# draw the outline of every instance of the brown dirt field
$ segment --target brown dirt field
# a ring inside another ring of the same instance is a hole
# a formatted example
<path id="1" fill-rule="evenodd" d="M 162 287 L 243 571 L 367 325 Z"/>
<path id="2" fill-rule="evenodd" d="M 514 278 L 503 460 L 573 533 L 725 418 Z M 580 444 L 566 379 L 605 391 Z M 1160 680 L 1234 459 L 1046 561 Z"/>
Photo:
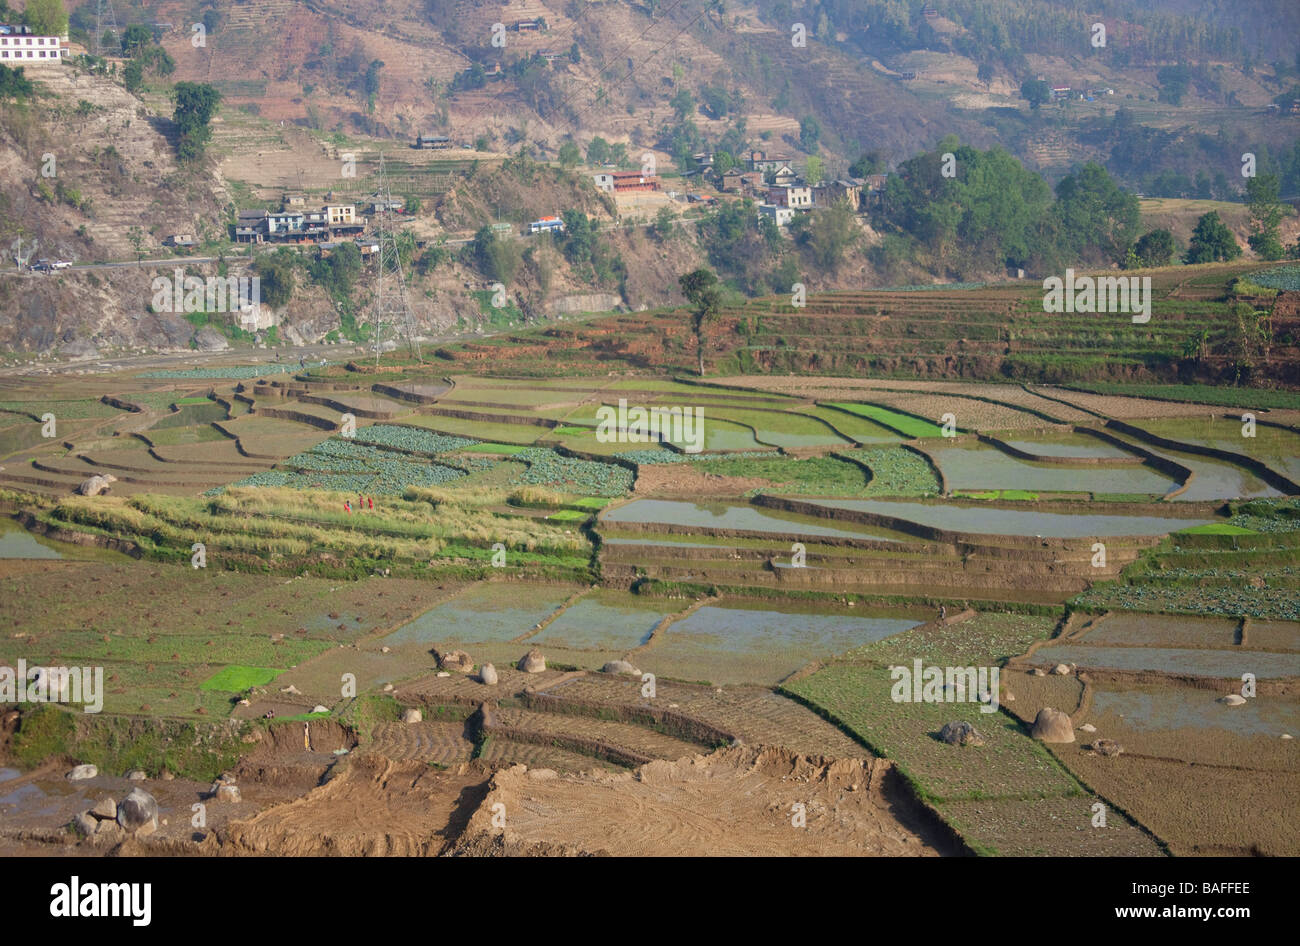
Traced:
<path id="1" fill-rule="evenodd" d="M 656 761 L 640 767 L 635 773 L 568 775 L 516 766 L 493 776 L 488 793 L 470 820 L 462 846 L 472 850 L 489 846 L 492 838 L 500 833 L 505 850 L 636 856 L 930 856 L 959 853 L 959 848 L 935 826 L 888 761 L 810 759 L 777 749 L 735 748 L 672 762 Z M 792 805 L 805 804 L 806 827 L 792 825 Z M 504 805 L 505 829 L 493 827 L 494 805 Z"/>
<path id="2" fill-rule="evenodd" d="M 772 486 L 770 481 L 757 477 L 730 477 L 699 471 L 689 464 L 643 464 L 638 471 L 634 488 L 635 494 L 699 496 L 739 496 L 753 489 Z"/>
<path id="3" fill-rule="evenodd" d="M 339 766 L 330 780 L 299 799 L 267 809 L 251 818 L 231 825 L 222 853 L 243 854 L 272 854 L 276 856 L 364 855 L 431 856 L 441 852 L 485 790 L 486 770 L 478 764 L 462 764 L 443 772 L 420 762 L 396 762 L 378 757 L 360 755 Z"/>

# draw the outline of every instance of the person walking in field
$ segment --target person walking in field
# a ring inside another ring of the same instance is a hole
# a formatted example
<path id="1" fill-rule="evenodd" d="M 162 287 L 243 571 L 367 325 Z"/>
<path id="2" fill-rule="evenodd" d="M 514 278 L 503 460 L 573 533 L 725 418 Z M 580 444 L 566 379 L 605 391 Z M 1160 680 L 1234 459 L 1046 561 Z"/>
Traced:
<path id="1" fill-rule="evenodd" d="M 344 506 L 345 508 L 345 512 L 350 515 L 352 511 L 351 508 L 350 502 L 345 500 Z"/>
<path id="2" fill-rule="evenodd" d="M 367 497 L 368 508 L 371 512 L 374 508 L 373 497 Z"/>

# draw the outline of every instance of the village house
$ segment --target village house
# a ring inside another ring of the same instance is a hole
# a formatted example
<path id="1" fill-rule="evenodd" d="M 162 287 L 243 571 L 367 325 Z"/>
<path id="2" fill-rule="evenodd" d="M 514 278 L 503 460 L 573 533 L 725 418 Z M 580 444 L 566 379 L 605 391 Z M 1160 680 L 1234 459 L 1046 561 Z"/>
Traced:
<path id="1" fill-rule="evenodd" d="M 0 25 L 0 62 L 19 60 L 23 65 L 61 62 L 68 55 L 61 37 L 37 35 L 27 25 Z"/>
<path id="2" fill-rule="evenodd" d="M 788 167 L 792 159 L 789 155 L 770 153 L 759 150 L 754 150 L 748 153 L 747 160 L 749 169 L 763 173 L 771 171 L 775 172 L 783 167 Z"/>
<path id="3" fill-rule="evenodd" d="M 813 193 L 812 188 L 804 185 L 789 184 L 789 185 L 770 187 L 767 192 L 767 203 L 780 207 L 795 210 L 810 210 L 813 206 Z"/>
<path id="4" fill-rule="evenodd" d="M 841 200 L 847 201 L 853 211 L 858 211 L 860 207 L 863 187 L 862 182 L 850 179 L 838 179 L 831 181 L 824 181 L 813 187 L 813 194 L 814 204 L 820 207 L 827 206 Z"/>
<path id="5" fill-rule="evenodd" d="M 418 149 L 447 150 L 451 148 L 452 144 L 449 137 L 440 135 L 420 134 L 416 136 L 414 147 Z"/>
<path id="6" fill-rule="evenodd" d="M 771 218 L 775 222 L 778 227 L 786 227 L 793 219 L 795 211 L 787 207 L 783 207 L 768 203 L 763 203 L 758 206 L 759 216 L 766 216 Z"/>
<path id="7" fill-rule="evenodd" d="M 789 164 L 784 164 L 771 172 L 771 182 L 777 186 L 786 186 L 794 184 L 798 181 L 798 176 Z"/>
<path id="8" fill-rule="evenodd" d="M 184 248 L 188 248 L 197 245 L 197 241 L 194 235 L 190 234 L 174 234 L 167 237 L 163 240 L 163 245 L 168 246 Z"/>
<path id="9" fill-rule="evenodd" d="M 764 185 L 762 173 L 757 171 L 747 171 L 737 168 L 733 168 L 721 175 L 720 188 L 723 192 L 747 195 L 756 193 L 763 189 Z"/>
<path id="10" fill-rule="evenodd" d="M 659 191 L 659 183 L 656 175 L 644 175 L 639 171 L 604 171 L 592 175 L 597 188 L 608 193 L 621 193 L 643 191 Z"/>

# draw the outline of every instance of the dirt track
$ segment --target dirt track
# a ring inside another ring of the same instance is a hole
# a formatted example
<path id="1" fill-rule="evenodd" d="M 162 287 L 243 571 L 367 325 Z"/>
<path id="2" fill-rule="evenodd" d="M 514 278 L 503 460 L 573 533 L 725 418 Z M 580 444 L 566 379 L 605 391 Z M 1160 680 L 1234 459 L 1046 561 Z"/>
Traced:
<path id="1" fill-rule="evenodd" d="M 807 856 L 933 856 L 958 852 L 945 835 L 931 827 L 931 822 L 887 760 L 813 760 L 778 749 L 739 747 L 670 762 L 654 761 L 632 773 L 568 775 L 516 766 L 497 774 L 457 848 L 460 853 L 548 854 L 642 856 L 784 855 Z M 805 805 L 806 827 L 794 827 L 792 805 Z M 492 823 L 502 816 L 504 804 L 505 831 Z"/>

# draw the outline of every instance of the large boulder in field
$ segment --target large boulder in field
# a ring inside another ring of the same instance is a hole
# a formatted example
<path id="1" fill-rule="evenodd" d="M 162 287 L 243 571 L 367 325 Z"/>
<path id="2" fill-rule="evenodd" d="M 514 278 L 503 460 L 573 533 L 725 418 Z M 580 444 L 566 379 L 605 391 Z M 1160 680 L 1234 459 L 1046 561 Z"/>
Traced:
<path id="1" fill-rule="evenodd" d="M 82 764 L 74 767 L 71 771 L 67 773 L 66 778 L 71 781 L 90 779 L 97 777 L 98 773 L 97 767 L 92 764 Z"/>
<path id="2" fill-rule="evenodd" d="M 439 667 L 444 670 L 463 673 L 470 673 L 474 667 L 472 659 L 469 654 L 462 650 L 453 650 L 445 653 L 435 652 L 438 660 Z"/>
<path id="3" fill-rule="evenodd" d="M 1245 698 L 1235 693 L 1222 696 L 1216 701 L 1222 704 L 1232 706 L 1238 706 L 1243 705 L 1247 702 Z"/>
<path id="4" fill-rule="evenodd" d="M 401 722 L 407 724 L 418 723 L 422 722 L 422 712 L 417 708 L 405 708 L 401 715 Z"/>
<path id="5" fill-rule="evenodd" d="M 1092 751 L 1100 755 L 1107 757 L 1112 757 L 1120 755 L 1123 751 L 1123 746 L 1114 740 L 1106 738 L 1099 738 L 1094 741 L 1091 746 Z"/>
<path id="6" fill-rule="evenodd" d="M 479 676 L 480 682 L 486 685 L 496 685 L 499 681 L 499 675 L 492 663 L 485 663 L 480 668 Z"/>
<path id="7" fill-rule="evenodd" d="M 533 648 L 521 658 L 518 664 L 518 669 L 524 672 L 533 673 L 545 672 L 546 668 L 545 658 L 537 648 Z"/>
<path id="8" fill-rule="evenodd" d="M 1035 738 L 1045 742 L 1054 743 L 1071 743 L 1075 741 L 1074 729 L 1068 714 L 1050 707 L 1045 707 L 1039 711 L 1033 724 L 1031 735 Z"/>
<path id="9" fill-rule="evenodd" d="M 76 488 L 75 493 L 86 496 L 97 496 L 110 490 L 111 484 L 117 481 L 113 475 L 96 474 L 86 479 Z"/>
<path id="10" fill-rule="evenodd" d="M 614 660 L 606 663 L 602 668 L 602 672 L 613 674 L 623 674 L 641 676 L 641 671 L 636 668 L 629 662 L 625 660 Z"/>
<path id="11" fill-rule="evenodd" d="M 141 834 L 150 834 L 158 828 L 158 806 L 153 796 L 137 786 L 117 805 L 117 823 L 126 831 Z"/>
<path id="12" fill-rule="evenodd" d="M 939 733 L 939 739 L 949 745 L 970 746 L 984 746 L 985 740 L 970 723 L 963 721 L 945 723 Z"/>

